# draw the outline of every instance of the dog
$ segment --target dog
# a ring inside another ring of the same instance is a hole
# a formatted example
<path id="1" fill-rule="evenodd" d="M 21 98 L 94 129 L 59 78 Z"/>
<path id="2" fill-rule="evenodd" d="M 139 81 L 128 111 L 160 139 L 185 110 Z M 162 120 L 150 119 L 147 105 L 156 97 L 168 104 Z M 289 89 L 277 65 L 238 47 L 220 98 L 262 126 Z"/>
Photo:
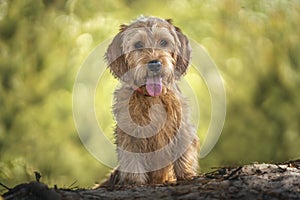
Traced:
<path id="1" fill-rule="evenodd" d="M 186 100 L 176 83 L 187 71 L 190 62 L 191 48 L 188 39 L 179 28 L 173 25 L 172 21 L 154 17 L 140 17 L 129 25 L 120 25 L 120 32 L 116 35 L 106 51 L 105 57 L 112 75 L 121 82 L 121 86 L 115 90 L 113 111 L 117 124 L 114 132 L 119 164 L 110 177 L 103 185 L 133 185 L 160 184 L 182 180 L 190 180 L 197 175 L 198 161 L 199 141 L 194 127 L 189 118 L 189 109 Z"/>

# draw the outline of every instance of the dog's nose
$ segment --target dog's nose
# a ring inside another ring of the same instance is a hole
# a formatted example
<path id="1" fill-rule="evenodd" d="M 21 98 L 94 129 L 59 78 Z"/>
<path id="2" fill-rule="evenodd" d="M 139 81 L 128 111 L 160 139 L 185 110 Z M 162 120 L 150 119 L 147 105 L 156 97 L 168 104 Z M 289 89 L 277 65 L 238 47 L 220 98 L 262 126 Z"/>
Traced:
<path id="1" fill-rule="evenodd" d="M 153 72 L 157 72 L 161 69 L 162 65 L 160 61 L 158 60 L 153 60 L 149 62 L 148 63 L 148 69 Z"/>

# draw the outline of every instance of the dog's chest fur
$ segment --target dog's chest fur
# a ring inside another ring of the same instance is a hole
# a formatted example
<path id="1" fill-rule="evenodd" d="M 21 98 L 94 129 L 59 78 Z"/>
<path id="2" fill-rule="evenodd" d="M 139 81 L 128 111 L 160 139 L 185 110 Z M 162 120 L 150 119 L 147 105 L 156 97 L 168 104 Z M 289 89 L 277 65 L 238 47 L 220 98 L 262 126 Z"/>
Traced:
<path id="1" fill-rule="evenodd" d="M 131 152 L 142 153 L 152 152 L 161 149 L 173 141 L 175 135 L 178 131 L 182 120 L 181 105 L 180 101 L 172 90 L 166 90 L 166 92 L 160 96 L 152 97 L 131 91 L 128 89 L 121 88 L 115 92 L 115 98 L 114 113 L 117 119 L 116 136 L 116 142 L 120 148 Z M 152 127 L 148 129 L 142 128 L 148 126 Z M 128 129 L 133 130 L 128 134 Z M 129 112 L 129 116 L 125 114 Z M 136 125 L 136 128 L 131 127 Z"/>

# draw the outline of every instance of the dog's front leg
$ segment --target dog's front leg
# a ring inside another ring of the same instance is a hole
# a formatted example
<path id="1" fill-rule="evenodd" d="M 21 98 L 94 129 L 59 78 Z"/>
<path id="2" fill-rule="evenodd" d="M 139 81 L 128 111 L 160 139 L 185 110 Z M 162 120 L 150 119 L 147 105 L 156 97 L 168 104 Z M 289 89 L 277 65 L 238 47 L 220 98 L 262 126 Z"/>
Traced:
<path id="1" fill-rule="evenodd" d="M 145 163 L 138 158 L 141 156 L 134 156 L 134 153 L 129 153 L 129 155 L 128 156 L 128 152 L 124 152 L 121 150 L 122 151 L 118 151 L 119 161 L 119 165 L 118 169 L 119 173 L 119 184 L 130 184 L 141 185 L 146 184 L 148 180 L 148 176 L 146 172 L 145 171 Z"/>
<path id="2" fill-rule="evenodd" d="M 177 180 L 191 180 L 195 175 L 196 177 L 199 164 L 198 166 L 198 154 L 200 145 L 199 144 L 199 140 L 195 133 L 193 126 L 183 122 L 182 127 L 179 133 L 181 136 L 182 140 L 178 142 L 180 143 L 177 145 L 182 145 L 187 147 L 183 153 L 174 163 L 174 170 Z"/>

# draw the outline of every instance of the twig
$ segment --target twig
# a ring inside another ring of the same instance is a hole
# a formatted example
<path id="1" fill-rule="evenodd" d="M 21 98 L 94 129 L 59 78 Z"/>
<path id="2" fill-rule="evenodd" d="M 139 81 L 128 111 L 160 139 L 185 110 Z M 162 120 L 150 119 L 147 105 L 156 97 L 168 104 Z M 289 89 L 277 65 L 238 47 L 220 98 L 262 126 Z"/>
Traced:
<path id="1" fill-rule="evenodd" d="M 232 179 L 233 174 L 234 175 L 244 167 L 241 166 L 231 172 L 227 177 L 224 178 L 226 179 Z"/>
<path id="2" fill-rule="evenodd" d="M 9 187 L 5 185 L 0 182 L 0 185 L 6 189 L 9 190 L 11 190 L 11 188 L 9 188 Z"/>
<path id="3" fill-rule="evenodd" d="M 77 189 L 78 187 L 79 186 L 71 187 L 74 186 L 77 182 L 77 180 L 75 180 L 71 185 L 70 184 L 68 188 L 71 189 Z"/>
<path id="4" fill-rule="evenodd" d="M 40 182 L 40 178 L 42 177 L 40 173 L 38 171 L 34 171 L 35 177 L 37 182 Z"/>

